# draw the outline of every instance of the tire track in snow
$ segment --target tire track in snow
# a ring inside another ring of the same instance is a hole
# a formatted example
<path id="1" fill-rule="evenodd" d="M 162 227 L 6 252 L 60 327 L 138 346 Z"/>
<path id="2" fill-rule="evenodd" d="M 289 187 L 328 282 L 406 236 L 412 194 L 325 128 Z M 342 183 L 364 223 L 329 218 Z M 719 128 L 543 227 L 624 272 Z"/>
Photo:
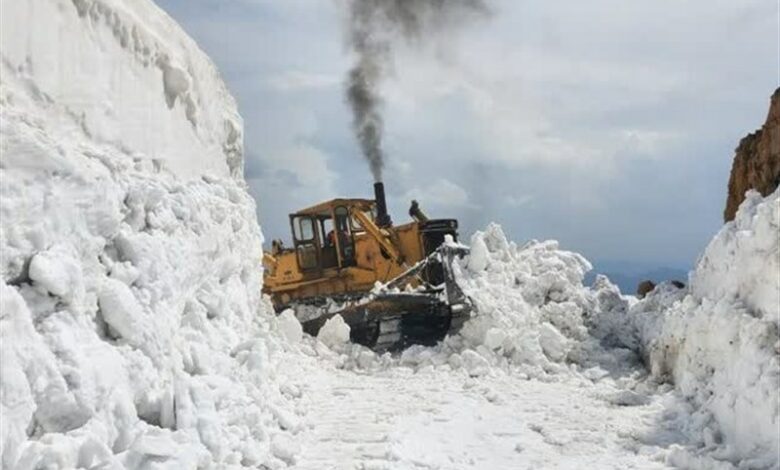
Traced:
<path id="1" fill-rule="evenodd" d="M 302 450 L 295 468 L 304 469 L 526 469 L 539 468 L 660 469 L 669 468 L 664 462 L 669 442 L 663 448 L 654 445 L 660 434 L 669 439 L 662 428 L 665 405 L 659 395 L 643 406 L 615 406 L 603 397 L 615 391 L 614 382 L 607 380 L 594 384 L 565 379 L 560 382 L 543 382 L 502 374 L 474 379 L 452 372 L 431 371 L 419 373 L 400 367 L 374 374 L 320 368 L 310 371 L 306 378 L 307 390 L 300 403 L 306 411 L 309 427 L 297 436 Z"/>

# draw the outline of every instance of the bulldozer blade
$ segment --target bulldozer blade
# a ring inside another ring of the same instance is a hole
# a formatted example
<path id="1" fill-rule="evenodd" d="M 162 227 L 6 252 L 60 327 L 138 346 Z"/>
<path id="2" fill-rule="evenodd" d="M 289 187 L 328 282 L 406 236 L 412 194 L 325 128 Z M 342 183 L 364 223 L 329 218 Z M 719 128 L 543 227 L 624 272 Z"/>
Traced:
<path id="1" fill-rule="evenodd" d="M 302 322 L 303 330 L 314 337 L 327 321 L 337 315 L 341 315 L 346 324 L 350 326 L 350 340 L 381 352 L 401 349 L 413 344 L 434 345 L 450 334 L 456 334 L 469 318 L 473 308 L 472 303 L 457 284 L 453 270 L 454 258 L 468 253 L 468 248 L 457 245 L 442 245 L 435 251 L 400 275 L 375 290 L 371 296 L 348 303 L 339 309 Z M 443 284 L 431 287 L 427 290 L 415 292 L 396 292 L 396 288 L 426 268 L 431 263 L 441 264 L 443 269 Z"/>

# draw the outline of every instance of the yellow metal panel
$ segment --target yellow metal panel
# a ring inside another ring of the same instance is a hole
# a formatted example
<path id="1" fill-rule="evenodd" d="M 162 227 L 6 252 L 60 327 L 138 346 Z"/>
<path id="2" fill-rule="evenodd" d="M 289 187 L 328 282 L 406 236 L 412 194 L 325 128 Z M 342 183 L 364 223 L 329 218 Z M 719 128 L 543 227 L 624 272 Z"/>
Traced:
<path id="1" fill-rule="evenodd" d="M 408 267 L 421 260 L 424 256 L 423 247 L 418 224 L 414 222 L 386 229 L 379 229 L 365 213 L 373 207 L 374 202 L 369 200 L 343 199 L 335 199 L 298 212 L 297 215 L 310 215 L 327 211 L 331 212 L 333 207 L 341 205 L 348 207 L 353 217 L 359 220 L 365 231 L 354 234 L 356 267 L 334 268 L 303 273 L 299 269 L 295 251 L 289 248 L 274 256 L 265 257 L 266 274 L 264 278 L 264 291 L 271 295 L 277 307 L 285 305 L 291 301 L 321 296 L 331 296 L 350 293 L 369 292 L 377 281 L 386 282 L 403 273 Z"/>

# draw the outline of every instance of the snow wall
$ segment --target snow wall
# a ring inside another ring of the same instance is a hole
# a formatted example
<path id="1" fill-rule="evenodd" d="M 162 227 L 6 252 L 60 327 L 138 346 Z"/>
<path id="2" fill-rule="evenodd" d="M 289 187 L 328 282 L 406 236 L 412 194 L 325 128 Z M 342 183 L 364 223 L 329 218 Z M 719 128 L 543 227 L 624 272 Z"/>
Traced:
<path id="1" fill-rule="evenodd" d="M 0 321 L 2 372 L 0 387 L 0 468 L 86 468 L 100 462 L 102 468 L 185 468 L 283 464 L 274 455 L 272 442 L 284 442 L 281 422 L 286 401 L 273 381 L 272 351 L 279 345 L 261 298 L 261 232 L 242 175 L 242 123 L 235 104 L 210 60 L 164 12 L 147 0 L 2 0 L 2 41 L 0 199 Z"/>
<path id="2" fill-rule="evenodd" d="M 140 154 L 145 160 L 164 163 L 166 167 L 180 176 L 197 176 L 204 174 L 242 178 L 243 130 L 235 103 L 210 60 L 171 18 L 150 1 L 96 0 L 2 0 L 2 32 L 4 75 L 13 74 L 33 96 L 57 109 L 63 115 L 60 124 L 77 125 L 91 141 L 109 144 L 126 154 Z"/>
<path id="3" fill-rule="evenodd" d="M 691 276 L 688 293 L 663 283 L 647 297 L 630 308 L 625 320 L 635 327 L 629 336 L 624 333 L 630 330 L 622 323 L 618 336 L 630 347 L 638 346 L 655 377 L 673 381 L 682 394 L 699 407 L 700 421 L 704 423 L 703 446 L 715 448 L 718 458 L 738 461 L 747 459 L 747 468 L 778 468 L 780 461 L 780 337 L 780 195 L 779 190 L 764 199 L 755 191 L 750 191 L 737 213 L 735 220 L 724 225 L 705 250 Z M 695 466 L 696 462 L 682 461 L 676 464 L 685 467 Z"/>

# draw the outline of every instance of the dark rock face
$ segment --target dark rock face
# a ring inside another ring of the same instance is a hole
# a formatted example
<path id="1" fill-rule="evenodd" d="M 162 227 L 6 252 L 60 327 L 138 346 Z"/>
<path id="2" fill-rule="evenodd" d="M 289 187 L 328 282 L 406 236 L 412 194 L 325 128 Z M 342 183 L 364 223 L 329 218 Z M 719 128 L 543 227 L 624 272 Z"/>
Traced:
<path id="1" fill-rule="evenodd" d="M 653 282 L 649 280 L 645 280 L 638 284 L 636 294 L 637 298 L 641 299 L 654 290 L 656 286 Z"/>
<path id="2" fill-rule="evenodd" d="M 728 186 L 728 196 L 724 213 L 724 221 L 728 222 L 733 219 L 739 206 L 744 199 L 745 192 L 750 189 L 755 189 L 765 196 L 771 194 L 780 185 L 780 87 L 773 94 L 766 122 L 761 129 L 743 138 L 736 150 Z"/>

